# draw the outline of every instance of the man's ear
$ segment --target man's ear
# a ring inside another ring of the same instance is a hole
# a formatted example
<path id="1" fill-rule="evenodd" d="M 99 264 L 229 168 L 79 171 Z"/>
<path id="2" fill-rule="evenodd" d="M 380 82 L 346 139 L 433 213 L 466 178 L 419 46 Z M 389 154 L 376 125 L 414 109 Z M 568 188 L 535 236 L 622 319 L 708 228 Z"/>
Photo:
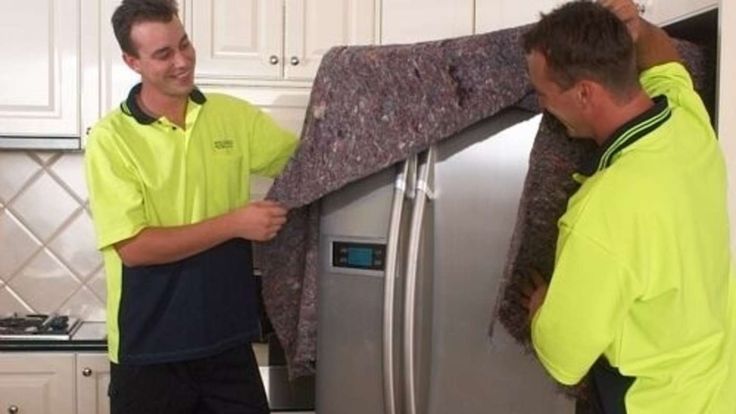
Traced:
<path id="1" fill-rule="evenodd" d="M 140 62 L 138 58 L 129 54 L 124 52 L 122 55 L 123 60 L 129 68 L 136 72 L 140 74 Z"/>
<path id="2" fill-rule="evenodd" d="M 579 105 L 583 108 L 590 106 L 594 97 L 595 89 L 595 85 L 591 81 L 587 80 L 580 80 L 576 86 L 576 93 L 575 97 Z"/>
<path id="3" fill-rule="evenodd" d="M 579 106 L 582 110 L 587 110 L 594 111 L 601 103 L 601 101 L 608 93 L 604 86 L 592 80 L 585 79 L 578 82 L 576 86 L 577 89 L 575 98 Z"/>

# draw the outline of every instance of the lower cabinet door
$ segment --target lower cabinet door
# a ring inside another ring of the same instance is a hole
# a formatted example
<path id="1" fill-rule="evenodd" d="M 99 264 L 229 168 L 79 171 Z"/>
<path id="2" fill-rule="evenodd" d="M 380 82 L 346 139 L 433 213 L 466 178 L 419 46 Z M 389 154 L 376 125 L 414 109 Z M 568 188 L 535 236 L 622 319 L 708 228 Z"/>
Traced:
<path id="1" fill-rule="evenodd" d="M 0 353 L 0 413 L 23 414 L 27 413 L 50 414 L 75 414 L 74 374 L 75 360 L 74 354 L 12 352 L 14 353 Z"/>
<path id="2" fill-rule="evenodd" d="M 110 410 L 107 392 L 110 379 L 110 364 L 106 353 L 78 353 L 76 368 L 78 414 L 109 414 Z"/>

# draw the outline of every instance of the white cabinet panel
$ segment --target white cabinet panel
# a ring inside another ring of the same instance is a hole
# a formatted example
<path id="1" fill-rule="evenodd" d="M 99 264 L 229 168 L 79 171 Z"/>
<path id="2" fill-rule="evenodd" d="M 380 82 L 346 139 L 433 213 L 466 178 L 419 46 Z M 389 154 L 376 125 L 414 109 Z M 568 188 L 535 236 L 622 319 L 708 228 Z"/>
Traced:
<path id="1" fill-rule="evenodd" d="M 519 2 L 514 0 L 476 0 L 475 12 L 476 26 L 476 33 L 480 33 L 537 22 L 540 16 L 540 12 L 548 12 L 558 6 L 567 2 L 566 0 L 525 0 L 523 8 L 519 6 Z M 634 0 L 644 11 L 643 16 L 648 20 L 659 25 L 669 24 L 717 7 L 718 0 Z"/>
<path id="2" fill-rule="evenodd" d="M 472 0 L 383 0 L 382 5 L 382 27 L 381 44 L 406 43 L 434 40 L 473 34 L 474 7 L 476 2 Z"/>
<path id="3" fill-rule="evenodd" d="M 117 108 L 126 97 L 131 87 L 140 81 L 140 77 L 123 62 L 121 50 L 115 38 L 110 20 L 121 0 L 98 0 L 85 2 L 85 6 L 82 10 L 82 21 L 98 21 L 100 24 L 86 24 L 82 26 L 82 51 L 81 55 L 82 69 L 82 104 L 81 125 L 84 138 L 88 129 L 110 110 Z"/>
<path id="4" fill-rule="evenodd" d="M 80 131 L 79 125 L 80 105 L 79 89 L 80 19 L 80 0 L 26 0 L 26 1 L 0 1 L 0 54 L 3 58 L 3 68 L 0 72 L 0 135 L 33 136 L 78 136 Z"/>
<path id="5" fill-rule="evenodd" d="M 475 29 L 476 33 L 483 33 L 497 30 L 537 22 L 540 17 L 540 12 L 549 12 L 557 6 L 566 2 L 565 0 L 524 0 L 523 8 L 517 0 L 476 0 Z"/>
<path id="6" fill-rule="evenodd" d="M 306 113 L 306 109 L 309 99 L 310 90 L 306 88 L 294 87 L 269 88 L 242 86 L 216 86 L 206 85 L 201 89 L 207 93 L 225 93 L 243 99 L 256 106 L 272 116 L 278 124 L 300 136 Z"/>
<path id="7" fill-rule="evenodd" d="M 75 405 L 74 382 L 69 380 L 74 376 L 74 354 L 35 354 L 31 357 L 24 353 L 6 353 L 0 355 L 0 412 L 9 412 L 43 414 L 72 414 L 76 412 Z"/>
<path id="8" fill-rule="evenodd" d="M 126 65 L 122 58 L 122 52 L 114 35 L 110 19 L 121 0 L 101 0 L 101 32 L 99 38 L 101 55 L 99 64 L 100 78 L 100 89 L 99 96 L 100 116 L 104 115 L 109 111 L 116 108 L 125 100 L 130 89 L 140 81 L 140 76 Z"/>
<path id="9" fill-rule="evenodd" d="M 283 19 L 283 6 L 281 1 L 271 0 L 191 0 L 187 3 L 191 11 L 190 36 L 197 51 L 197 77 L 220 79 L 226 78 L 239 79 L 255 78 L 260 79 L 278 79 L 281 75 Z"/>
<path id="10" fill-rule="evenodd" d="M 682 20 L 712 9 L 718 7 L 718 0 L 638 0 L 637 3 L 640 4 L 644 11 L 643 16 L 648 20 L 659 25 L 665 25 Z"/>
<path id="11" fill-rule="evenodd" d="M 76 376 L 77 394 L 77 414 L 109 414 L 110 410 L 109 405 L 109 398 L 107 394 L 108 387 L 110 380 L 110 363 L 105 353 L 86 353 L 82 354 L 77 354 Z"/>
<path id="12" fill-rule="evenodd" d="M 310 80 L 314 78 L 321 59 L 328 49 L 337 45 L 352 45 L 377 43 L 374 17 L 375 7 L 374 0 L 285 0 L 285 25 L 284 74 L 286 79 L 299 80 Z"/>
<path id="13" fill-rule="evenodd" d="M 729 178 L 729 213 L 731 220 L 731 240 L 736 242 L 736 118 L 733 114 L 736 107 L 736 78 L 732 75 L 736 69 L 736 28 L 732 22 L 736 22 L 736 3 L 732 0 L 721 0 L 719 12 L 720 30 L 718 89 L 718 111 L 717 120 L 719 139 L 725 154 Z M 736 255 L 736 243 L 732 243 L 732 250 Z"/>

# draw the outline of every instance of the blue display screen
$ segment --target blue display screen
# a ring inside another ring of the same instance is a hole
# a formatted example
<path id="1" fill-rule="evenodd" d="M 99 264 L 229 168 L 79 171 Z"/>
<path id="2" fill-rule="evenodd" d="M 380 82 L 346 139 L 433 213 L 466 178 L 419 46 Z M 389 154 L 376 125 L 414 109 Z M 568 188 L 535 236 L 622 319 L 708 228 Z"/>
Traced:
<path id="1" fill-rule="evenodd" d="M 349 247 L 347 257 L 348 265 L 364 267 L 371 267 L 373 263 L 373 249 L 369 248 Z"/>

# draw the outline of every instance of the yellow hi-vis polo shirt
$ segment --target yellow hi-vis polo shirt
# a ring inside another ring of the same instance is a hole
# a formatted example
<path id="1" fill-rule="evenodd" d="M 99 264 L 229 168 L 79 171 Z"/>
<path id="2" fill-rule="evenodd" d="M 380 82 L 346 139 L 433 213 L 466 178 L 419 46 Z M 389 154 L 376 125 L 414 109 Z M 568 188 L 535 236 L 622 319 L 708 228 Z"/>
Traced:
<path id="1" fill-rule="evenodd" d="M 556 379 L 565 384 L 577 384 L 601 355 L 619 372 L 633 381 L 622 396 L 627 414 L 733 414 L 736 410 L 730 396 L 736 394 L 733 378 L 734 324 L 733 288 L 726 196 L 726 172 L 723 156 L 704 107 L 685 69 L 679 63 L 669 63 L 642 72 L 640 80 L 648 95 L 655 96 L 655 107 L 621 127 L 600 150 L 591 174 L 570 200 L 559 225 L 555 268 L 545 300 L 532 320 L 532 342 L 541 362 Z"/>
<path id="2" fill-rule="evenodd" d="M 85 157 L 91 210 L 99 247 L 103 253 L 107 278 L 107 317 L 109 354 L 112 361 L 118 363 L 143 364 L 184 360 L 211 355 L 252 339 L 259 334 L 258 316 L 249 242 L 236 239 L 184 260 L 164 265 L 127 267 L 121 261 L 113 245 L 134 236 L 147 227 L 166 227 L 196 223 L 246 205 L 249 201 L 251 174 L 273 177 L 281 171 L 299 143 L 294 135 L 278 127 L 269 116 L 244 101 L 221 94 L 203 94 L 195 88 L 189 97 L 184 130 L 163 117 L 156 119 L 145 114 L 135 101 L 141 87 L 137 84 L 120 108 L 111 112 L 94 126 L 89 137 Z"/>

